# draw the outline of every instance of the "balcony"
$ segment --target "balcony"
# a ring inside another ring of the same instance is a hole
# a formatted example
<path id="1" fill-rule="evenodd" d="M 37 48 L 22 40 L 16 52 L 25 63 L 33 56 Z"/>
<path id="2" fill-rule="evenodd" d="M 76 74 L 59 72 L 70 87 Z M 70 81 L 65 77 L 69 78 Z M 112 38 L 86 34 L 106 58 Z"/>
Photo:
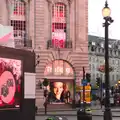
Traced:
<path id="1" fill-rule="evenodd" d="M 68 41 L 62 42 L 62 43 L 50 40 L 48 40 L 47 43 L 47 49 L 53 48 L 58 49 L 56 48 L 60 48 L 63 49 L 61 48 L 65 49 L 63 48 L 70 49 L 72 48 L 72 41 Z"/>
<path id="2" fill-rule="evenodd" d="M 17 39 L 15 38 L 14 42 L 15 40 L 15 48 L 28 48 L 28 49 L 32 48 L 32 40 L 26 39 Z"/>

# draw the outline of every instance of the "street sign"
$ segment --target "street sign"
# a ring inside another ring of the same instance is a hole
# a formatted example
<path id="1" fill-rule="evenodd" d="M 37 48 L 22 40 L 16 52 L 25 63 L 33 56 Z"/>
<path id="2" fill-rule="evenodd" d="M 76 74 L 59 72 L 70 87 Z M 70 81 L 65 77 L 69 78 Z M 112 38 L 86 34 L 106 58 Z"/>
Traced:
<path id="1" fill-rule="evenodd" d="M 87 85 L 87 80 L 82 80 L 82 83 L 84 86 Z"/>

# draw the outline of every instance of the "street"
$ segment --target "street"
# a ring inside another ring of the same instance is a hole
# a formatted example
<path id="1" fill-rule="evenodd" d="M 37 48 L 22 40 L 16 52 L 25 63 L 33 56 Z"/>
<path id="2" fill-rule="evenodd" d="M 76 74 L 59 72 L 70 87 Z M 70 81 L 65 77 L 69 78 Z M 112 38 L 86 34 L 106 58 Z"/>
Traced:
<path id="1" fill-rule="evenodd" d="M 103 120 L 103 116 L 94 116 L 93 115 L 92 120 Z M 48 116 L 36 116 L 36 120 L 45 120 L 47 117 Z M 66 118 L 69 120 L 77 120 L 77 117 L 75 116 L 67 116 Z M 113 117 L 113 120 L 120 120 L 120 117 Z"/>

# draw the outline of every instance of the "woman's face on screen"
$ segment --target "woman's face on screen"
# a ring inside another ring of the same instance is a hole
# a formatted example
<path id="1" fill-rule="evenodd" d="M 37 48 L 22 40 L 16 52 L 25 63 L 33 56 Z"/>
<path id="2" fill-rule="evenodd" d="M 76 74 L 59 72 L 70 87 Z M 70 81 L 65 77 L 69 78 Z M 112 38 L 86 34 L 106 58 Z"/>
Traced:
<path id="1" fill-rule="evenodd" d="M 55 95 L 61 95 L 64 89 L 63 88 L 63 83 L 61 82 L 55 82 L 53 83 L 54 87 L 54 89 L 53 87 Z"/>

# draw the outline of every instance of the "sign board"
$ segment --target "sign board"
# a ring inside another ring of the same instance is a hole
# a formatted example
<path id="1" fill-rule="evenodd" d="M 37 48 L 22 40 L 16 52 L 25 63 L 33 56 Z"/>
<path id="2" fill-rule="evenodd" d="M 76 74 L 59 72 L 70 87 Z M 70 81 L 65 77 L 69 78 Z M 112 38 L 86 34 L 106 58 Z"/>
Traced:
<path id="1" fill-rule="evenodd" d="M 25 73 L 24 76 L 25 76 L 24 81 L 25 81 L 24 86 L 24 97 L 25 99 L 30 98 L 35 98 L 36 82 L 36 74 L 34 73 Z"/>
<path id="2" fill-rule="evenodd" d="M 90 103 L 91 101 L 91 87 L 92 86 L 89 85 L 85 86 L 85 97 L 86 103 Z M 81 103 L 83 103 L 83 86 L 76 86 L 76 92 L 80 92 L 81 99 Z"/>
<path id="3" fill-rule="evenodd" d="M 87 85 L 87 80 L 82 80 L 82 83 L 84 86 Z"/>
<path id="4" fill-rule="evenodd" d="M 74 78 L 74 73 L 73 69 L 70 65 L 70 64 L 65 61 L 61 60 L 57 60 L 53 61 L 53 62 L 48 64 L 45 69 L 44 74 L 45 78 L 47 76 L 53 75 L 58 76 L 73 76 Z"/>

